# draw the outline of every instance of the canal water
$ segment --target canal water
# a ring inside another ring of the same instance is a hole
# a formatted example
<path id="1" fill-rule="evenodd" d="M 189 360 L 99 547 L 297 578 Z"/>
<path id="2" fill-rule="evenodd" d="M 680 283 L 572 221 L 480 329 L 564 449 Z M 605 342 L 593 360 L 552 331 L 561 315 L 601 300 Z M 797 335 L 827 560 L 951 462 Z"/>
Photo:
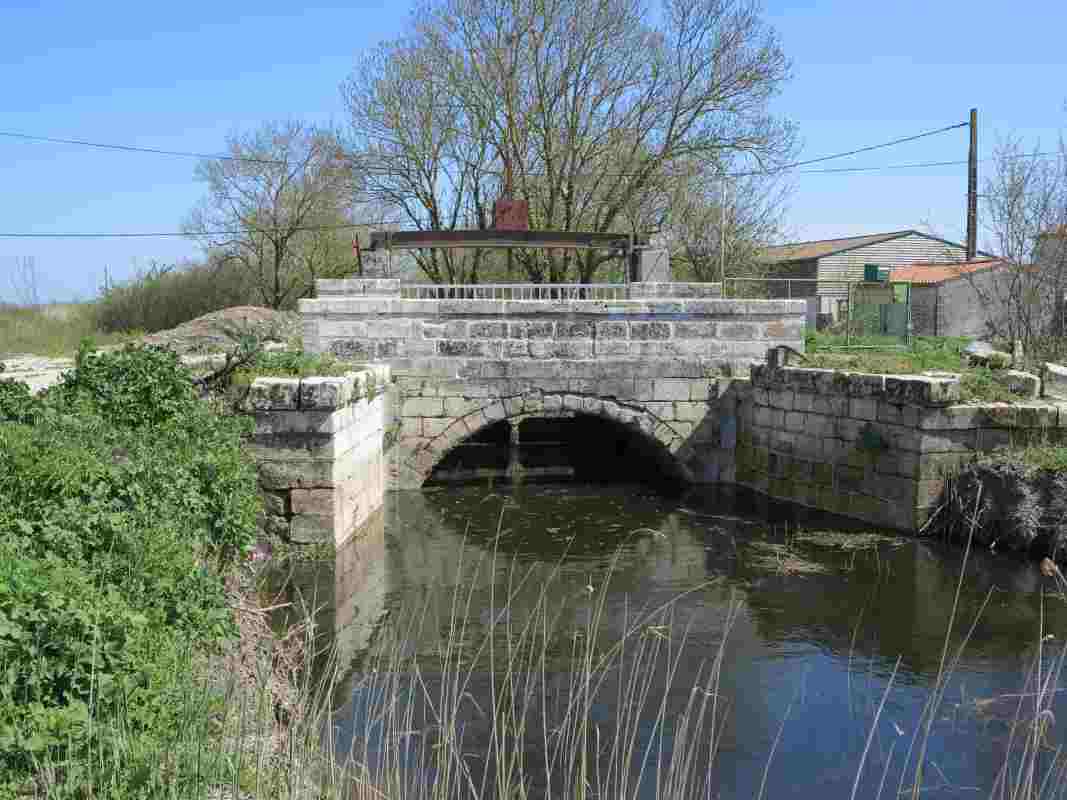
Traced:
<path id="1" fill-rule="evenodd" d="M 886 534 L 740 492 L 702 491 L 682 497 L 659 494 L 640 486 L 567 485 L 457 486 L 390 494 L 382 513 L 315 575 L 299 578 L 328 602 L 319 620 L 344 658 L 334 726 L 337 750 L 385 772 L 391 757 L 423 795 L 437 781 L 455 782 L 454 796 L 500 796 L 491 783 L 505 773 L 497 756 L 501 719 L 522 720 L 522 730 L 508 742 L 529 797 L 576 795 L 575 785 L 585 784 L 585 796 L 768 798 L 789 797 L 1012 796 L 1021 762 L 1033 763 L 1038 784 L 1055 765 L 1067 717 L 1056 669 L 1067 632 L 1067 608 L 1054 580 L 1041 575 L 1036 565 L 981 551 L 965 559 L 962 547 Z M 451 746 L 467 773 L 450 779 L 439 755 Z M 1055 772 L 1042 796 L 1062 796 L 1062 772 Z M 1035 664 L 1046 679 L 1044 698 L 1035 697 Z M 1019 760 L 1025 746 L 1038 756 Z"/>

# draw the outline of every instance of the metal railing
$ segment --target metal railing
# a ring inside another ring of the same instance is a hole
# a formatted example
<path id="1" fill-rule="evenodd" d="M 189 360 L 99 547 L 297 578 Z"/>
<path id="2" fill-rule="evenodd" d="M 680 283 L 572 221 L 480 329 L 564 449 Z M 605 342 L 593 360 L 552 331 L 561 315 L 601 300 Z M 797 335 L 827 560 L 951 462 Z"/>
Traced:
<path id="1" fill-rule="evenodd" d="M 400 287 L 401 297 L 405 299 L 436 299 L 521 300 L 626 300 L 628 288 L 623 284 L 459 284 L 448 285 L 427 284 L 405 284 Z"/>

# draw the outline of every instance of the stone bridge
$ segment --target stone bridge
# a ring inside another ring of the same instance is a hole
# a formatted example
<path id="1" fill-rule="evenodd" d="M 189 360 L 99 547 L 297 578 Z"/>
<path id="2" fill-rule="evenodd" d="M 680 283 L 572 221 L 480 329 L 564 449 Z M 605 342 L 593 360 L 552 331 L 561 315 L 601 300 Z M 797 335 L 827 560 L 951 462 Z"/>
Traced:
<path id="1" fill-rule="evenodd" d="M 420 487 L 455 446 L 505 419 L 514 423 L 533 418 L 595 416 L 640 442 L 662 470 L 690 482 L 732 481 L 738 415 L 728 378 L 745 374 L 777 344 L 803 349 L 804 300 L 721 300 L 718 284 L 647 284 L 613 285 L 403 286 L 395 280 L 318 281 L 318 298 L 300 301 L 305 349 L 370 362 L 388 362 L 396 385 L 391 416 L 397 454 L 392 460 L 391 484 L 395 489 Z"/>

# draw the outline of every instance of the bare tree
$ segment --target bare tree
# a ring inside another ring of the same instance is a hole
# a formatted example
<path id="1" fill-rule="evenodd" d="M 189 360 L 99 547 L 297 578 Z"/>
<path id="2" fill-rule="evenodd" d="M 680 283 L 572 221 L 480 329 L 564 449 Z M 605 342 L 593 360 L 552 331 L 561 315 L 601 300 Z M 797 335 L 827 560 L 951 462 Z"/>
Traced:
<path id="1" fill-rule="evenodd" d="M 196 235 L 214 260 L 239 263 L 248 273 L 264 304 L 275 309 L 290 304 L 313 289 L 315 279 L 353 268 L 345 236 L 355 187 L 349 161 L 344 158 L 335 135 L 330 131 L 297 121 L 267 123 L 254 132 L 230 136 L 226 147 L 233 160 L 204 160 L 197 166 L 197 177 L 208 185 L 208 194 L 186 221 L 186 230 Z"/>
<path id="2" fill-rule="evenodd" d="M 687 182 L 679 182 L 671 200 L 670 211 L 664 230 L 664 237 L 669 248 L 676 273 L 690 280 L 717 281 L 726 275 L 733 277 L 757 277 L 767 273 L 756 257 L 760 249 L 784 236 L 786 203 L 791 187 L 776 175 L 746 175 L 724 178 L 697 173 Z"/>
<path id="3" fill-rule="evenodd" d="M 1026 150 L 1018 138 L 1006 138 L 995 149 L 992 173 L 984 185 L 982 217 L 991 248 L 1010 264 L 992 279 L 979 279 L 979 273 L 968 274 L 979 300 L 987 310 L 987 324 L 991 335 L 1010 340 L 1019 339 L 1028 344 L 1038 337 L 1050 334 L 1062 335 L 1064 293 L 1067 289 L 1067 146 L 1061 138 L 1058 158 L 1050 159 Z"/>
<path id="4" fill-rule="evenodd" d="M 35 257 L 31 256 L 15 257 L 14 264 L 9 280 L 10 287 L 14 297 L 15 303 L 22 306 L 33 307 L 40 305 L 41 301 L 40 292 L 40 277 L 37 267 Z"/>
<path id="5" fill-rule="evenodd" d="M 515 196 L 529 201 L 531 226 L 553 230 L 609 232 L 645 218 L 634 209 L 650 210 L 681 172 L 721 173 L 725 165 L 742 157 L 766 170 L 792 155 L 795 139 L 792 125 L 771 115 L 767 106 L 789 76 L 789 64 L 772 29 L 765 24 L 755 1 L 749 0 L 597 0 L 427 0 L 416 14 L 409 36 L 366 55 L 342 88 L 351 119 L 353 154 L 367 171 L 368 189 L 400 210 L 407 224 L 416 229 L 486 228 L 493 203 L 510 178 Z M 590 280 L 611 253 L 518 253 L 520 264 L 531 281 Z M 421 254 L 420 265 L 433 280 L 476 280 L 481 263 L 478 254 Z"/>

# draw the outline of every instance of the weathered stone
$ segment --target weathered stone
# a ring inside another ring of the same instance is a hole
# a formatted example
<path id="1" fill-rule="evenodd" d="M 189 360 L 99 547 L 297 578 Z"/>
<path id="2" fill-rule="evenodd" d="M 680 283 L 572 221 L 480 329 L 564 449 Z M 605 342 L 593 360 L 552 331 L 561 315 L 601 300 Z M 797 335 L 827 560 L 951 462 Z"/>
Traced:
<path id="1" fill-rule="evenodd" d="M 291 510 L 293 514 L 333 515 L 335 509 L 335 489 L 292 489 L 291 494 Z"/>
<path id="2" fill-rule="evenodd" d="M 305 410 L 329 410 L 341 408 L 351 402 L 353 396 L 354 382 L 354 377 L 307 377 L 300 380 L 300 409 Z"/>
<path id="3" fill-rule="evenodd" d="M 1067 366 L 1045 362 L 1042 371 L 1042 393 L 1044 397 L 1061 401 L 1067 401 Z"/>
<path id="4" fill-rule="evenodd" d="M 293 378 L 257 378 L 252 383 L 245 401 L 246 408 L 253 411 L 294 410 L 299 409 L 299 394 L 300 380 Z"/>
<path id="5" fill-rule="evenodd" d="M 1016 370 L 1004 370 L 992 372 L 994 380 L 1006 387 L 1008 391 L 1027 400 L 1036 399 L 1041 391 L 1041 379 L 1037 376 L 1027 372 Z"/>
<path id="6" fill-rule="evenodd" d="M 290 512 L 287 506 L 288 492 L 282 492 L 262 491 L 261 496 L 264 511 L 267 515 L 280 516 L 284 516 Z"/>
<path id="7" fill-rule="evenodd" d="M 898 403 L 912 403 L 928 406 L 945 406 L 960 402 L 960 385 L 958 380 L 953 378 L 938 378 L 918 376 L 887 376 L 885 380 L 885 395 L 887 400 Z"/>

